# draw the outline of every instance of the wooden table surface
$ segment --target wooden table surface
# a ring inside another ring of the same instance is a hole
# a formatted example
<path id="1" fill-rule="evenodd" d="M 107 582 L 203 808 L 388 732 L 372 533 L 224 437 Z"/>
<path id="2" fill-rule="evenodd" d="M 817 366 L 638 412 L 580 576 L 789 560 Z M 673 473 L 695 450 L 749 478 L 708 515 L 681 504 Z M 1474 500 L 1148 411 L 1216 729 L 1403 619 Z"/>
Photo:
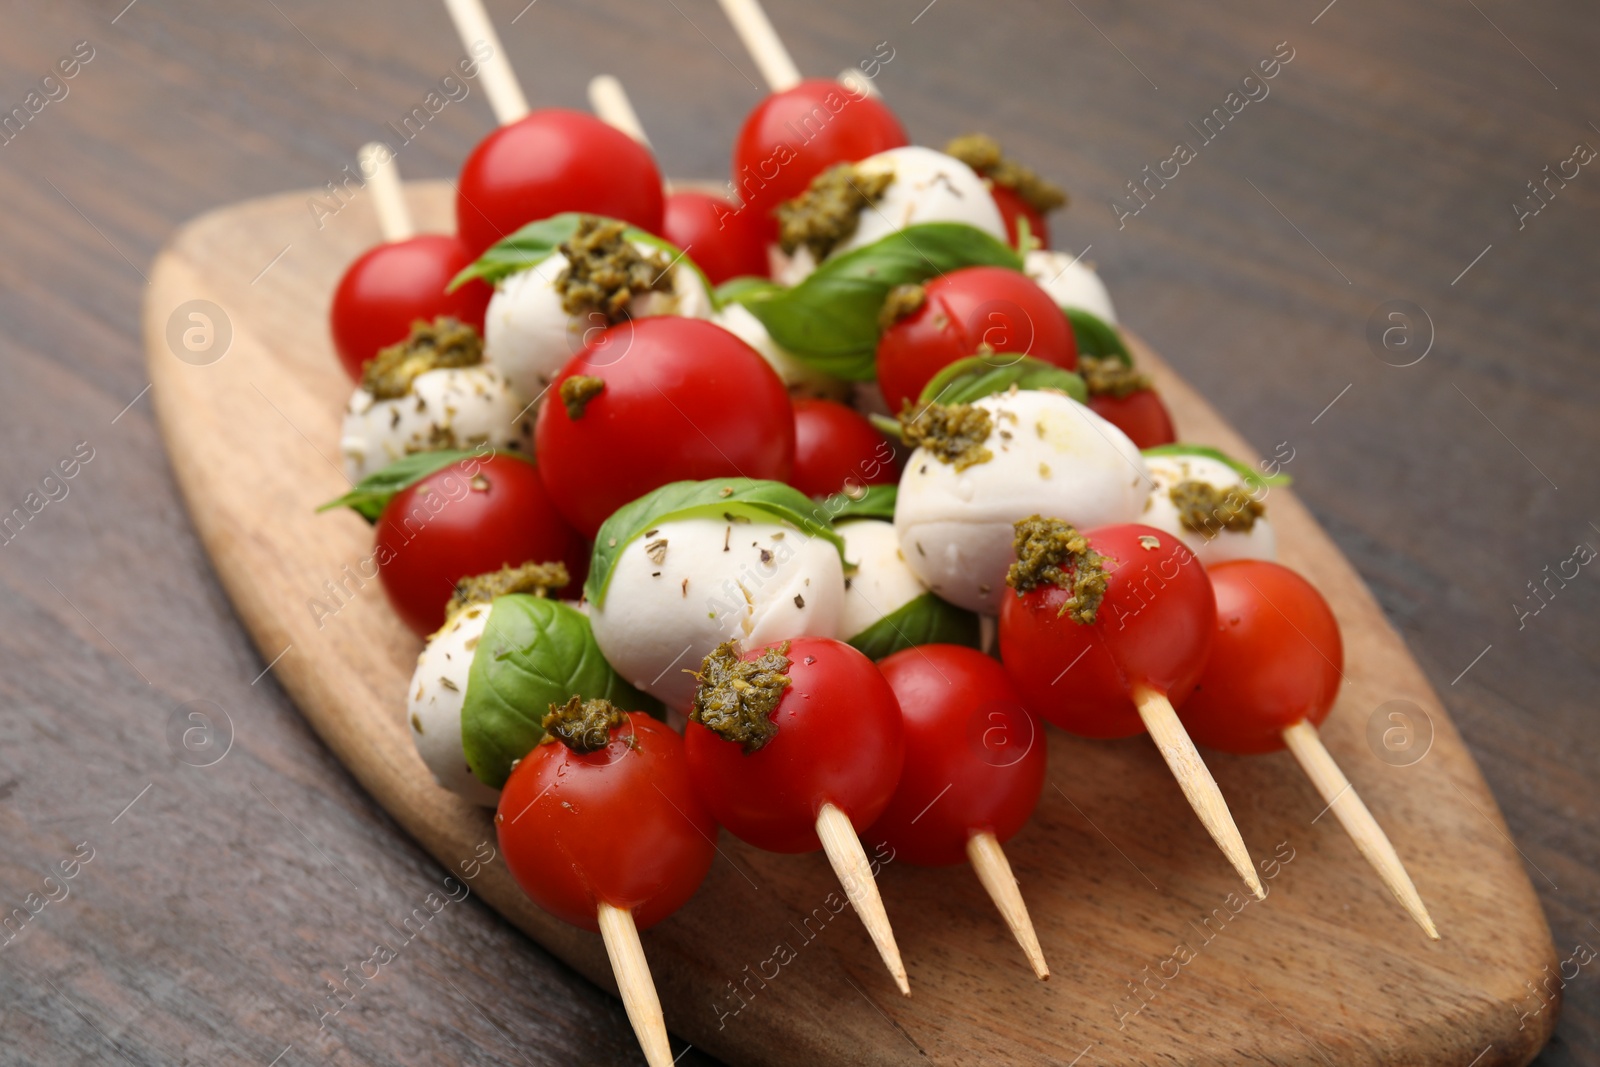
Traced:
<path id="1" fill-rule="evenodd" d="M 1445 701 L 1498 797 L 1567 963 L 1557 1036 L 1538 1062 L 1600 1063 L 1600 596 L 1583 570 L 1600 544 L 1597 274 L 1600 174 L 1581 164 L 1600 146 L 1600 22 L 1580 3 L 770 4 L 804 70 L 826 74 L 892 52 L 877 81 L 916 141 L 935 144 L 973 128 L 998 134 L 1009 148 L 1071 189 L 1056 244 L 1097 261 L 1124 315 L 1263 452 L 1285 443 L 1300 494 L 1378 593 Z M 441 887 L 444 873 L 365 796 L 301 721 L 230 612 L 181 505 L 151 416 L 138 316 L 149 262 L 183 220 L 220 204 L 340 179 L 359 143 L 380 136 L 427 97 L 462 54 L 442 8 L 431 0 L 200 4 L 197 0 L 7 3 L 0 33 L 0 110 L 50 100 L 0 137 L 0 1063 L 638 1063 L 622 1009 L 471 898 L 450 905 L 336 1017 L 319 1019 L 330 980 L 354 973 L 387 929 Z M 534 103 L 581 107 L 591 74 L 624 76 L 668 174 L 718 177 L 741 116 L 760 98 L 756 73 L 712 1 L 489 4 Z M 448 177 L 492 121 L 479 87 L 447 103 L 399 154 L 411 177 Z M 1228 99 L 1259 59 L 1291 55 L 1209 143 L 1190 126 Z M 1165 186 L 1132 200 L 1125 184 L 1165 166 L 1179 140 L 1198 149 Z M 214 723 L 211 755 L 199 760 L 178 738 L 192 710 Z M 39 81 L 78 56 L 73 78 Z"/>

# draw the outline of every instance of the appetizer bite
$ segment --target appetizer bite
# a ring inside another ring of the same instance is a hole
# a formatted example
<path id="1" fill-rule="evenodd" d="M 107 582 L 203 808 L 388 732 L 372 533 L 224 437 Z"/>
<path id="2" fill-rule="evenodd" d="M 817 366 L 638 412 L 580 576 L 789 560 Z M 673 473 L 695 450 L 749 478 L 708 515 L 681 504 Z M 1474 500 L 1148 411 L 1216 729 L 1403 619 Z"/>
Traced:
<path id="1" fill-rule="evenodd" d="M 1154 484 L 1139 521 L 1178 537 L 1206 567 L 1232 559 L 1275 559 L 1276 539 L 1264 501 L 1270 484 L 1258 474 L 1212 448 L 1179 444 L 1144 450 L 1144 461 Z"/>

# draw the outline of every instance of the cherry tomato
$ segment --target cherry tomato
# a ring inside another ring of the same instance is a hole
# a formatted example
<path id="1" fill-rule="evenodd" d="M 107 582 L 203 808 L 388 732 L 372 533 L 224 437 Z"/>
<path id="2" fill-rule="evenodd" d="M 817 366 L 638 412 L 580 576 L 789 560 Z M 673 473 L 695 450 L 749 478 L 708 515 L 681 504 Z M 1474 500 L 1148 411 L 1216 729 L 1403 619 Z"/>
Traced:
<path id="1" fill-rule="evenodd" d="M 884 331 L 877 348 L 877 379 L 892 412 L 898 413 L 907 400 L 915 402 L 924 386 L 945 366 L 988 349 L 996 353 L 1025 355 L 1071 370 L 1077 366 L 1077 348 L 1071 325 L 1052 297 L 1025 275 L 1005 268 L 983 266 L 958 269 L 925 284 L 926 299 L 922 306 Z"/>
<path id="2" fill-rule="evenodd" d="M 329 323 L 336 351 L 348 375 L 359 381 L 363 366 L 382 348 L 406 340 L 414 320 L 431 321 L 440 316 L 453 317 L 481 332 L 491 291 L 482 281 L 473 281 L 450 293 L 445 290 L 451 280 L 475 258 L 455 236 L 431 234 L 376 246 L 357 258 L 344 273 L 333 296 Z"/>
<path id="3" fill-rule="evenodd" d="M 1016 248 L 1019 239 L 1018 222 L 1019 217 L 1027 220 L 1032 237 L 1038 242 L 1037 248 L 1050 249 L 1048 221 L 1046 217 L 1009 187 L 991 183 L 991 193 L 1005 223 L 1009 242 Z"/>
<path id="4" fill-rule="evenodd" d="M 820 172 L 837 163 L 858 161 L 874 154 L 910 144 L 896 116 L 879 100 L 864 94 L 857 95 L 831 79 L 808 79 L 785 91 L 767 96 L 747 117 L 736 142 L 733 160 L 733 182 L 738 195 L 771 235 L 777 231 L 771 212 L 782 202 L 800 195 Z"/>
<path id="5" fill-rule="evenodd" d="M 570 591 L 580 588 L 588 567 L 587 546 L 550 504 L 535 464 L 519 456 L 497 453 L 482 459 L 470 457 L 431 474 L 393 496 L 377 522 L 375 556 L 382 585 L 397 613 L 417 634 L 426 636 L 444 624 L 445 607 L 459 579 L 531 561 L 564 561 L 571 577 Z"/>
<path id="6" fill-rule="evenodd" d="M 1145 449 L 1176 442 L 1177 438 L 1170 414 L 1154 389 L 1141 389 L 1121 398 L 1110 395 L 1091 396 L 1088 406 L 1127 435 L 1139 449 Z"/>
<path id="7" fill-rule="evenodd" d="M 1215 634 L 1209 661 L 1193 695 L 1184 703 L 1181 718 L 1196 743 L 1238 754 L 1263 753 L 1283 748 L 1282 730 L 1303 720 L 1320 726 L 1334 706 L 1343 677 L 1343 645 L 1337 621 L 1325 600 L 1310 583 L 1290 569 L 1270 561 L 1244 560 L 1221 563 L 1208 570 L 1216 598 Z"/>
<path id="8" fill-rule="evenodd" d="M 768 276 L 769 265 L 763 226 L 753 213 L 741 209 L 718 196 L 699 192 L 674 192 L 666 198 L 662 236 L 682 250 L 701 268 L 714 286 L 739 276 Z"/>
<path id="9" fill-rule="evenodd" d="M 860 486 L 898 483 L 900 466 L 892 445 L 865 417 L 843 404 L 821 399 L 798 398 L 793 401 L 796 444 L 794 468 L 790 484 L 810 496 L 819 497 L 841 491 L 848 485 Z"/>
<path id="10" fill-rule="evenodd" d="M 787 390 L 763 358 L 735 335 L 705 320 L 660 316 L 626 321 L 604 331 L 560 371 L 537 418 L 535 440 L 548 497 L 575 528 L 591 538 L 615 509 L 668 482 L 734 476 L 787 481 L 792 473 L 795 451 L 794 423 Z M 605 387 L 590 399 L 575 420 L 561 398 L 564 380 L 579 375 L 603 380 Z"/>
<path id="11" fill-rule="evenodd" d="M 537 905 L 566 922 L 596 932 L 599 902 L 631 911 L 637 928 L 644 929 L 669 916 L 694 895 L 714 859 L 716 826 L 692 786 L 682 740 L 670 727 L 636 711 L 611 729 L 608 745 L 582 754 L 549 737 L 514 767 L 502 793 L 495 821 L 499 847 L 515 880 Z"/>
<path id="12" fill-rule="evenodd" d="M 656 234 L 662 227 L 663 201 L 662 180 L 650 152 L 630 137 L 588 114 L 560 109 L 542 109 L 494 131 L 476 147 L 463 166 L 457 186 L 457 226 L 463 242 L 474 257 L 524 224 L 565 212 L 584 212 L 619 219 Z"/>
<path id="13" fill-rule="evenodd" d="M 1216 621 L 1216 606 L 1209 578 L 1195 556 L 1175 537 L 1147 526 L 1125 523 L 1084 532 L 1092 548 L 1107 559 L 1108 584 L 1094 622 L 1083 625 L 1061 611 L 1071 594 L 1055 585 L 1042 585 L 1020 597 L 1009 591 L 1003 598 L 999 626 L 1001 657 L 1029 708 L 1044 719 L 1081 736 L 1107 738 L 1131 736 L 1144 730 L 1130 693 L 1136 685 L 1165 693 L 1174 706 L 1181 706 L 1204 670 Z"/>
<path id="14" fill-rule="evenodd" d="M 1003 844 L 1025 824 L 1037 805 L 1046 772 L 1046 746 L 1041 723 L 1028 711 L 1005 669 L 991 657 L 968 647 L 932 644 L 907 649 L 885 658 L 878 666 L 892 688 L 903 713 L 906 753 L 904 770 L 892 801 L 868 833 L 873 840 L 885 839 L 897 855 L 919 865 L 946 865 L 965 861 L 968 837 L 987 830 Z"/>
<path id="15" fill-rule="evenodd" d="M 823 803 L 832 803 L 845 812 L 858 832 L 873 823 L 888 805 L 899 779 L 905 754 L 901 712 L 892 689 L 872 661 L 849 645 L 829 638 L 804 637 L 745 652 L 744 659 L 755 659 L 769 649 L 787 647 L 789 684 L 771 716 L 778 733 L 761 748 L 747 755 L 740 744 L 726 740 L 695 720 L 686 724 L 685 749 L 696 788 L 717 821 L 738 837 L 769 852 L 800 853 L 822 848 L 814 826 Z"/>

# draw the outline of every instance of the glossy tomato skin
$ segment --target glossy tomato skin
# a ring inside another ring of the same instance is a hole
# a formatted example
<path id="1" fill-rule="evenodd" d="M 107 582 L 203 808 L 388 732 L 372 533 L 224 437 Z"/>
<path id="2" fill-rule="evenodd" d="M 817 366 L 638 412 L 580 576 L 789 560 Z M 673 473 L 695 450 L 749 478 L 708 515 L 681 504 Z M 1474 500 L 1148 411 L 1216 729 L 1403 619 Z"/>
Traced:
<path id="1" fill-rule="evenodd" d="M 395 610 L 411 629 L 424 637 L 443 625 L 445 607 L 458 579 L 532 561 L 564 561 L 572 580 L 568 588 L 575 593 L 587 575 L 588 548 L 550 503 L 535 465 L 519 456 L 497 453 L 484 458 L 471 457 L 432 474 L 393 496 L 377 522 L 375 557 L 381 582 Z"/>
<path id="2" fill-rule="evenodd" d="M 1011 188 L 990 182 L 991 192 L 1004 221 L 1009 241 L 1014 248 L 1018 243 L 1018 218 L 1027 219 L 1032 237 L 1038 242 L 1037 248 L 1046 249 L 1051 248 L 1048 223 L 1045 217 Z"/>
<path id="3" fill-rule="evenodd" d="M 591 115 L 563 109 L 541 109 L 488 135 L 467 158 L 457 182 L 457 228 L 463 242 L 474 257 L 527 223 L 565 212 L 583 212 L 619 219 L 656 234 L 661 230 L 664 198 L 661 177 L 649 149 Z"/>
<path id="4" fill-rule="evenodd" d="M 736 142 L 733 160 L 733 180 L 736 193 L 769 232 L 776 233 L 770 213 L 784 201 L 800 195 L 817 175 L 833 164 L 856 161 L 910 143 L 902 127 L 889 108 L 873 96 L 855 93 L 832 79 L 807 79 L 790 89 L 767 96 L 747 117 Z"/>
<path id="5" fill-rule="evenodd" d="M 638 929 L 656 924 L 687 902 L 701 885 L 715 855 L 716 826 L 692 786 L 681 738 L 669 727 L 640 712 L 631 712 L 612 732 L 607 748 L 579 755 L 559 741 L 547 740 L 516 764 L 502 792 L 495 820 L 499 847 L 515 880 L 538 906 L 567 922 L 596 932 L 599 902 L 631 911 Z"/>
<path id="6" fill-rule="evenodd" d="M 1142 389 L 1121 398 L 1109 395 L 1091 396 L 1088 407 L 1121 430 L 1142 450 L 1176 442 L 1177 436 L 1170 414 L 1154 389 Z"/>
<path id="7" fill-rule="evenodd" d="M 979 354 L 983 345 L 994 351 L 997 365 L 1008 363 L 1007 354 L 1024 355 L 1071 370 L 1077 366 L 1077 347 L 1071 325 L 1052 297 L 1024 274 L 1001 267 L 978 266 L 960 269 L 934 279 L 925 284 L 926 302 L 885 330 L 877 347 L 878 382 L 891 411 L 898 413 L 907 400 L 915 402 L 924 386 L 943 368 L 961 359 Z"/>
<path id="8" fill-rule="evenodd" d="M 1216 607 L 1210 580 L 1198 560 L 1176 537 L 1143 525 L 1122 524 L 1084 531 L 1092 547 L 1109 559 L 1107 592 L 1093 623 L 1085 626 L 1059 613 L 1069 594 L 1055 586 L 1042 586 L 1021 597 L 1009 592 L 1003 599 L 999 627 L 1001 657 L 1029 708 L 1043 719 L 1085 737 L 1112 738 L 1135 735 L 1144 729 L 1130 694 L 1137 684 L 1166 694 L 1175 707 L 1183 704 L 1205 668 L 1216 624 Z"/>
<path id="9" fill-rule="evenodd" d="M 901 773 L 905 753 L 901 712 L 892 689 L 872 661 L 850 646 L 832 639 L 809 637 L 788 641 L 791 683 L 773 713 L 779 732 L 762 748 L 746 756 L 739 744 L 725 740 L 695 721 L 686 724 L 685 747 L 695 786 L 715 819 L 739 838 L 768 851 L 796 854 L 821 848 L 814 824 L 823 803 L 832 803 L 847 814 L 858 833 L 873 823 L 889 803 Z M 746 659 L 761 655 L 761 648 L 746 651 Z"/>
<path id="10" fill-rule="evenodd" d="M 764 228 L 754 214 L 742 210 L 721 197 L 701 192 L 674 192 L 666 198 L 662 236 L 682 250 L 699 266 L 714 286 L 735 277 L 748 276 L 766 277 L 770 271 Z"/>
<path id="11" fill-rule="evenodd" d="M 842 491 L 847 485 L 861 486 L 898 483 L 900 466 L 891 444 L 863 415 L 842 404 L 822 399 L 798 398 L 793 401 L 796 442 L 795 462 L 790 484 L 814 498 Z"/>
<path id="12" fill-rule="evenodd" d="M 1197 744 L 1246 755 L 1283 749 L 1282 730 L 1304 719 L 1316 727 L 1324 721 L 1338 698 L 1344 661 L 1342 637 L 1331 608 L 1312 585 L 1290 569 L 1270 561 L 1244 560 L 1221 563 L 1209 569 L 1217 605 L 1216 630 L 1208 665 L 1196 689 L 1183 706 L 1180 717 Z"/>
<path id="13" fill-rule="evenodd" d="M 335 291 L 330 311 L 330 328 L 340 362 L 352 379 L 360 380 L 363 365 L 383 347 L 405 341 L 415 320 L 431 321 L 440 316 L 454 317 L 481 332 L 491 291 L 482 281 L 472 281 L 452 293 L 445 291 L 451 280 L 474 259 L 460 240 L 450 235 L 427 234 L 376 246 L 357 258 L 346 270 Z"/>
<path id="14" fill-rule="evenodd" d="M 919 865 L 948 865 L 966 861 L 966 843 L 973 833 L 988 831 L 1004 844 L 1025 824 L 1037 805 L 1046 773 L 1046 744 L 1042 724 L 1028 711 L 1004 667 L 991 657 L 968 647 L 933 644 L 906 649 L 884 659 L 878 666 L 897 697 L 903 716 L 906 752 L 905 766 L 892 800 L 867 836 L 888 842 L 897 857 Z"/>
<path id="15" fill-rule="evenodd" d="M 591 538 L 615 509 L 668 482 L 734 476 L 787 481 L 792 474 L 795 448 L 794 425 L 787 389 L 766 361 L 738 337 L 707 320 L 659 316 L 623 322 L 606 330 L 560 371 L 536 421 L 536 448 L 549 498 L 574 527 Z M 561 383 L 576 374 L 603 379 L 605 388 L 589 402 L 579 419 L 573 419 L 559 398 Z"/>

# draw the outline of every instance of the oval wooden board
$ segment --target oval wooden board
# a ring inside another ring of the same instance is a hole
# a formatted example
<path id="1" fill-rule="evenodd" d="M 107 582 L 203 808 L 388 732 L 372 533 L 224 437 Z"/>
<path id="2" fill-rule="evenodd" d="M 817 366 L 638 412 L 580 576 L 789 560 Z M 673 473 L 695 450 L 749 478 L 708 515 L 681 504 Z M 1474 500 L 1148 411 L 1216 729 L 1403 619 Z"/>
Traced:
<path id="1" fill-rule="evenodd" d="M 1521 1028 L 1518 1009 L 1535 1007 L 1527 983 L 1556 961 L 1544 917 L 1493 799 L 1430 686 L 1350 565 L 1289 492 L 1270 498 L 1286 562 L 1306 574 L 1332 602 L 1347 637 L 1348 683 L 1323 733 L 1328 746 L 1393 837 L 1445 938 L 1430 944 L 1383 889 L 1286 754 L 1245 760 L 1212 754 L 1209 761 L 1257 862 L 1293 855 L 1268 882 L 1269 899 L 1240 908 L 1241 886 L 1189 810 L 1148 738 L 1093 743 L 1049 732 L 1050 778 L 1034 821 L 1007 846 L 1054 975 L 1037 983 L 970 869 L 883 868 L 881 888 L 910 972 L 913 997 L 899 997 L 856 918 L 844 912 L 824 858 L 762 854 L 722 834 L 719 859 L 696 899 L 643 938 L 671 1029 L 731 1063 L 861 1063 L 1525 1064 L 1549 1036 L 1556 1012 L 1547 1009 Z M 380 238 L 369 206 L 357 199 L 318 230 L 304 192 L 233 205 L 189 223 L 158 257 L 144 324 L 154 400 L 174 469 L 219 576 L 262 655 L 324 741 L 383 806 L 452 873 L 494 834 L 489 815 L 438 789 L 415 754 L 404 719 L 404 691 L 420 644 L 393 616 L 371 571 L 371 530 L 353 513 L 314 515 L 312 508 L 346 488 L 336 464 L 339 417 L 351 387 L 332 355 L 325 322 L 332 290 L 345 264 Z M 614 988 L 601 940 L 538 912 L 496 861 L 474 879 L 475 891 L 529 935 L 597 983 Z M 1389 699 L 1412 700 L 1433 724 L 1427 756 L 1404 768 L 1380 761 L 1366 740 L 1371 713 Z M 196 298 L 214 302 L 231 322 L 231 347 L 205 366 L 179 360 L 167 340 L 174 310 Z M 1245 456 L 1251 451 L 1196 394 L 1141 348 L 1185 436 Z M 410 185 L 406 193 L 422 230 L 450 229 L 452 188 L 442 182 Z"/>

